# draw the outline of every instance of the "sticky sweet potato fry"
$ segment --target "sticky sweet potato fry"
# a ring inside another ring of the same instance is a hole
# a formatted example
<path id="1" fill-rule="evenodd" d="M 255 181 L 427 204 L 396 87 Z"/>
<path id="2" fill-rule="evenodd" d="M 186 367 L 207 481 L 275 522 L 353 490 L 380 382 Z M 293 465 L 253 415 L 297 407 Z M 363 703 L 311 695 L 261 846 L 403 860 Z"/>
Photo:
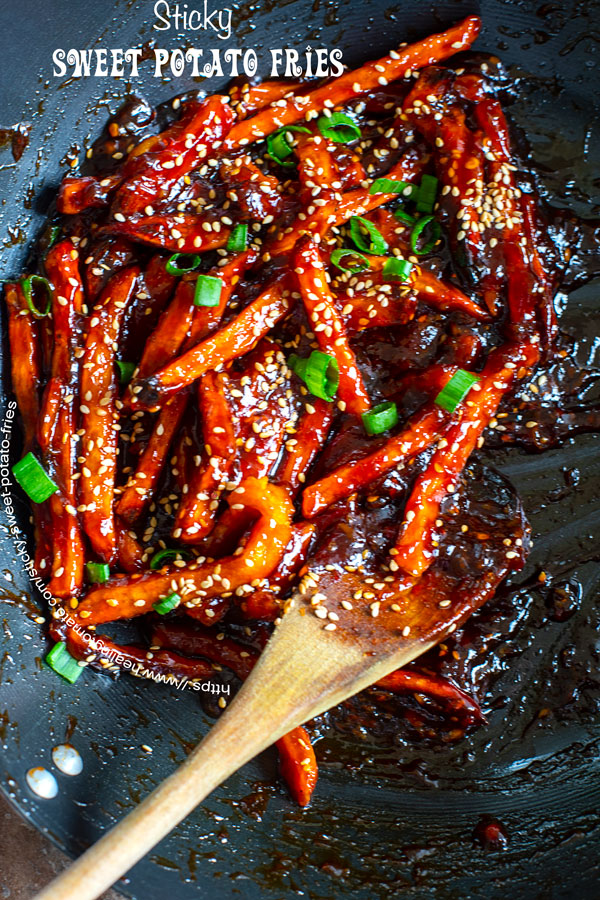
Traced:
<path id="1" fill-rule="evenodd" d="M 443 433 L 448 414 L 438 406 L 432 404 L 427 406 L 410 421 L 400 433 L 390 438 L 379 448 L 353 463 L 344 464 L 318 481 L 306 487 L 302 499 L 302 510 L 305 518 L 310 519 L 314 517 L 329 505 L 352 494 L 429 447 Z"/>
<path id="2" fill-rule="evenodd" d="M 285 780 L 293 797 L 301 807 L 307 806 L 316 786 L 318 775 L 318 771 L 315 754 L 308 734 L 304 728 L 297 727 L 285 735 L 275 743 L 280 756 L 280 769 L 282 776 Z"/>
<path id="3" fill-rule="evenodd" d="M 278 482 L 287 486 L 293 495 L 305 481 L 312 462 L 319 450 L 325 443 L 330 430 L 334 415 L 333 405 L 319 398 L 311 398 L 311 405 L 314 412 L 305 411 L 293 436 L 286 441 L 286 454 L 277 473 Z"/>
<path id="4" fill-rule="evenodd" d="M 432 698 L 451 710 L 454 715 L 459 715 L 466 725 L 478 724 L 486 721 L 479 705 L 468 693 L 462 690 L 447 679 L 439 676 L 425 674 L 409 669 L 399 669 L 375 683 L 377 687 L 397 693 L 420 693 Z"/>
<path id="5" fill-rule="evenodd" d="M 217 333 L 208 337 L 150 377 L 131 384 L 131 404 L 133 408 L 155 409 L 164 403 L 169 397 L 198 378 L 206 372 L 243 355 L 253 349 L 261 338 L 271 330 L 277 322 L 287 314 L 291 304 L 289 293 L 285 288 L 285 279 L 278 279 Z"/>
<path id="6" fill-rule="evenodd" d="M 131 476 L 120 497 L 116 507 L 117 514 L 127 525 L 134 525 L 147 508 L 153 497 L 168 458 L 169 448 L 181 425 L 188 401 L 188 392 L 182 392 L 171 399 L 160 411 L 148 442 L 138 461 L 135 473 Z"/>
<path id="7" fill-rule="evenodd" d="M 248 507 L 259 516 L 254 524 L 241 554 L 223 558 L 213 562 L 192 563 L 180 568 L 169 566 L 160 571 L 147 571 L 138 576 L 117 577 L 89 591 L 77 610 L 77 616 L 87 625 L 133 617 L 149 612 L 155 602 L 175 592 L 182 597 L 184 611 L 207 624 L 217 621 L 216 606 L 222 616 L 229 604 L 221 600 L 222 594 L 228 594 L 250 580 L 267 577 L 278 564 L 290 539 L 293 508 L 285 489 L 268 483 L 266 479 L 249 478 L 228 496 L 228 502 L 235 506 Z M 216 604 L 210 604 L 214 597 Z"/>
<path id="8" fill-rule="evenodd" d="M 28 452 L 32 447 L 35 436 L 40 408 L 40 391 L 42 375 L 42 363 L 37 321 L 32 312 L 28 307 L 20 285 L 6 283 L 5 288 L 5 299 L 8 311 L 8 331 L 11 350 L 11 375 L 12 385 L 23 423 L 24 435 L 24 451 Z"/>
<path id="9" fill-rule="evenodd" d="M 111 215 L 136 216 L 154 204 L 170 197 L 178 182 L 194 168 L 218 145 L 230 128 L 234 118 L 227 96 L 213 95 L 201 102 L 191 101 L 183 105 L 181 118 L 167 130 L 148 139 L 134 149 L 127 159 L 123 168 L 123 182 L 117 191 L 111 207 Z"/>
<path id="10" fill-rule="evenodd" d="M 173 536 L 184 543 L 197 543 L 212 530 L 222 490 L 230 477 L 235 461 L 236 447 L 232 416 L 225 393 L 224 375 L 208 371 L 199 381 L 198 390 L 199 406 L 202 418 L 202 428 L 206 454 L 198 462 L 182 495 L 173 526 Z"/>
<path id="11" fill-rule="evenodd" d="M 329 102 L 334 106 L 341 106 L 359 94 L 404 77 L 406 73 L 442 61 L 457 52 L 468 49 L 476 38 L 480 28 L 480 20 L 475 16 L 470 16 L 457 25 L 445 31 L 393 52 L 387 56 L 344 74 L 325 85 L 303 96 L 294 95 L 282 105 L 271 106 L 251 118 L 236 124 L 225 138 L 224 145 L 227 150 L 259 140 L 278 128 L 306 119 L 307 115 L 321 112 Z"/>
<path id="12" fill-rule="evenodd" d="M 370 400 L 361 375 L 355 355 L 349 343 L 345 330 L 343 319 L 339 313 L 325 277 L 325 261 L 318 245 L 308 238 L 304 238 L 294 253 L 294 270 L 297 276 L 303 302 L 321 351 L 334 357 L 339 368 L 339 381 L 338 396 L 348 413 L 359 416 L 370 408 Z"/>
<path id="13" fill-rule="evenodd" d="M 101 208 L 108 205 L 110 194 L 121 181 L 121 175 L 112 175 L 100 180 L 90 176 L 66 177 L 62 180 L 57 200 L 57 208 L 60 213 L 66 215 L 74 215 L 91 208 Z"/>
<path id="14" fill-rule="evenodd" d="M 44 463 L 60 490 L 48 499 L 53 550 L 52 577 L 47 588 L 57 597 L 66 598 L 77 594 L 83 582 L 84 554 L 82 533 L 77 509 L 75 469 L 76 443 L 80 364 L 75 352 L 82 337 L 80 317 L 83 305 L 83 287 L 79 271 L 79 256 L 70 241 L 61 241 L 51 248 L 45 260 L 46 272 L 53 286 L 52 310 L 54 339 L 50 376 L 42 397 L 37 435 Z"/>
<path id="15" fill-rule="evenodd" d="M 445 496 L 456 489 L 456 481 L 483 432 L 496 412 L 500 402 L 519 373 L 521 377 L 539 357 L 539 352 L 533 344 L 506 346 L 492 352 L 479 382 L 472 389 L 456 421 L 441 442 L 426 468 L 418 477 L 405 507 L 404 518 L 396 544 L 392 551 L 394 566 L 413 576 L 421 576 L 433 561 L 435 531 L 441 503 Z"/>
<path id="16" fill-rule="evenodd" d="M 83 527 L 93 549 L 100 559 L 110 564 L 115 561 L 117 549 L 113 504 L 117 461 L 117 449 L 118 433 L 115 428 L 117 388 L 115 372 L 115 350 L 126 309 L 136 288 L 140 270 L 134 267 L 116 274 L 108 284 L 93 311 L 86 338 L 81 370 L 81 426 L 83 431 L 81 453 L 86 458 L 81 469 L 82 476 L 79 483 Z"/>
<path id="17" fill-rule="evenodd" d="M 224 247 L 230 235 L 230 229 L 222 226 L 219 220 L 199 215 L 181 213 L 179 214 L 148 215 L 134 219 L 128 219 L 123 222 L 117 220 L 102 228 L 102 234 L 122 236 L 132 241 L 160 248 L 169 252 L 200 253 Z M 210 226 L 209 230 L 204 226 Z"/>

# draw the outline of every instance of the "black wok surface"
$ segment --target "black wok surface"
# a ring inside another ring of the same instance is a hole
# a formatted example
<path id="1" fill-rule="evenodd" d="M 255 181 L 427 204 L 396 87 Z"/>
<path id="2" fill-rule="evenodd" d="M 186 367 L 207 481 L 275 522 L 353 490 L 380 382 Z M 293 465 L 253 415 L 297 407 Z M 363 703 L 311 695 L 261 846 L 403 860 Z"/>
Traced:
<path id="1" fill-rule="evenodd" d="M 600 693 L 597 595 L 599 582 L 600 464 L 597 435 L 584 435 L 540 456 L 513 449 L 492 460 L 516 485 L 528 510 L 536 543 L 527 567 L 503 593 L 505 651 L 483 704 L 490 722 L 458 743 L 414 744 L 400 731 L 392 746 L 360 732 L 335 733 L 326 720 L 321 726 L 319 785 L 310 808 L 297 810 L 277 780 L 275 755 L 268 751 L 229 780 L 134 869 L 118 889 L 138 900 L 229 898 L 467 898 L 473 900 L 600 897 Z M 77 854 L 135 805 L 178 764 L 211 724 L 195 694 L 123 677 L 119 682 L 87 670 L 73 687 L 40 664 L 48 646 L 36 622 L 39 605 L 0 512 L 0 787 L 28 819 L 71 854 Z M 436 4 L 379 0 L 339 5 L 321 0 L 258 0 L 234 6 L 234 38 L 228 43 L 197 33 L 197 46 L 341 46 L 346 64 L 356 64 L 476 10 L 483 15 L 484 29 L 476 48 L 500 56 L 521 85 L 510 114 L 528 135 L 533 159 L 554 202 L 591 217 L 600 214 L 600 124 L 594 104 L 600 57 L 600 4 L 596 2 L 447 2 Z M 80 154 L 87 135 L 96 136 L 120 97 L 133 88 L 155 104 L 188 89 L 223 87 L 217 79 L 204 86 L 183 78 L 170 83 L 150 77 L 147 66 L 136 85 L 101 77 L 67 81 L 52 77 L 51 54 L 56 47 L 132 47 L 155 38 L 157 46 L 185 46 L 185 36 L 152 32 L 152 2 L 65 0 L 4 0 L 0 6 L 0 127 L 27 123 L 30 139 L 17 163 L 5 132 L 0 150 L 0 206 L 1 278 L 18 276 L 72 152 Z M 57 774 L 60 791 L 54 800 L 39 800 L 25 785 L 25 771 L 36 764 L 51 767 L 50 749 L 68 737 L 85 760 L 83 773 L 73 779 Z M 569 296 L 562 324 L 582 337 L 578 351 L 584 361 L 596 352 L 598 285 L 592 283 Z M 550 617 L 535 577 L 541 568 L 577 586 L 577 610 L 564 622 Z M 472 834 L 487 816 L 499 818 L 509 838 L 504 849 L 484 850 Z M 4 338 L 0 418 L 10 397 Z M 20 527 L 28 535 L 28 509 L 19 499 Z M 19 453 L 19 434 L 15 427 L 11 452 Z"/>

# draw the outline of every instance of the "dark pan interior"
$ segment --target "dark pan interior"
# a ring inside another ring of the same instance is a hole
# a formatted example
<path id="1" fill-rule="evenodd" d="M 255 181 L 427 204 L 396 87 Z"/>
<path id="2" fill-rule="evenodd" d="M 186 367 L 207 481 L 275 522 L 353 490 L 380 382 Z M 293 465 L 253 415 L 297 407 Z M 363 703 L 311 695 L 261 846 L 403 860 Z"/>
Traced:
<path id="1" fill-rule="evenodd" d="M 597 596 L 600 510 L 598 436 L 587 434 L 541 456 L 513 449 L 492 461 L 515 482 L 531 518 L 536 545 L 527 567 L 504 594 L 506 650 L 484 703 L 490 723 L 456 744 L 415 745 L 400 734 L 391 748 L 358 733 L 337 737 L 323 724 L 320 780 L 312 806 L 300 812 L 277 783 L 275 755 L 268 751 L 229 780 L 132 871 L 119 889 L 138 900 L 209 898 L 355 897 L 528 898 L 593 898 L 600 895 L 600 694 Z M 116 681 L 88 671 L 71 687 L 40 664 L 47 648 L 34 619 L 37 601 L 0 512 L 0 601 L 2 654 L 0 658 L 0 786 L 23 814 L 69 853 L 76 854 L 120 818 L 182 760 L 210 724 L 195 694 L 127 678 Z M 581 0 L 559 3 L 449 0 L 438 4 L 373 0 L 343 5 L 317 0 L 258 0 L 235 5 L 233 46 L 263 48 L 305 45 L 342 47 L 346 64 L 355 64 L 476 10 L 483 15 L 484 30 L 476 48 L 499 55 L 522 84 L 511 115 L 525 129 L 543 181 L 555 202 L 590 216 L 599 216 L 600 124 L 594 105 L 600 53 L 600 3 Z M 217 80 L 203 86 L 184 79 L 169 83 L 144 75 L 135 86 L 99 77 L 66 82 L 51 76 L 51 54 L 55 47 L 131 47 L 154 38 L 159 46 L 182 46 L 184 36 L 152 33 L 152 2 L 89 3 L 85 0 L 4 0 L 0 7 L 0 126 L 29 122 L 31 139 L 17 164 L 7 143 L 0 150 L 2 278 L 17 275 L 65 168 L 68 151 L 80 152 L 87 135 L 95 136 L 122 93 L 138 89 L 154 104 L 186 89 L 222 87 Z M 55 800 L 39 800 L 26 788 L 25 771 L 34 764 L 50 765 L 50 748 L 68 737 L 84 757 L 84 774 L 72 779 L 59 775 L 60 792 Z M 578 353 L 587 360 L 597 351 L 594 318 L 599 285 L 591 284 L 570 295 L 562 323 L 581 336 Z M 535 576 L 542 568 L 580 585 L 577 612 L 563 623 L 550 618 Z M 473 840 L 473 831 L 484 815 L 499 817 L 511 838 L 505 849 L 485 852 Z M 2 416 L 10 396 L 4 343 Z M 27 534 L 28 511 L 22 502 L 19 511 L 22 534 Z M 202 32 L 194 41 L 205 48 L 212 43 Z"/>

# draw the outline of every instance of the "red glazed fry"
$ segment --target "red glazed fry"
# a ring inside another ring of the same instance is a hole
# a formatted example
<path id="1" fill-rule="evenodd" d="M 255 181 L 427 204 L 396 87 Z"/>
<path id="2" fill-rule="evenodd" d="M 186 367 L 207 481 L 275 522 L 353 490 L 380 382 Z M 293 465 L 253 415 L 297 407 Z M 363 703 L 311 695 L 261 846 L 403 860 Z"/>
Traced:
<path id="1" fill-rule="evenodd" d="M 319 398 L 311 398 L 311 405 L 315 412 L 305 412 L 301 419 L 293 437 L 286 440 L 286 455 L 277 474 L 278 483 L 286 485 L 293 495 L 305 481 L 310 466 L 320 448 L 325 444 L 333 419 L 334 412 L 333 405 Z"/>
<path id="2" fill-rule="evenodd" d="M 229 237 L 230 229 L 221 226 L 220 221 L 202 216 L 182 213 L 180 214 L 150 215 L 135 220 L 117 221 L 103 227 L 102 234 L 119 235 L 132 241 L 150 245 L 172 252 L 201 253 L 225 246 Z M 207 231 L 204 225 L 210 225 L 211 230 Z"/>
<path id="3" fill-rule="evenodd" d="M 80 499 L 85 509 L 82 513 L 82 524 L 93 550 L 101 560 L 110 564 L 115 560 L 117 549 L 113 504 L 117 461 L 118 433 L 115 429 L 117 387 L 115 373 L 115 350 L 126 309 L 136 288 L 140 269 L 133 268 L 114 275 L 93 311 L 88 330 L 82 359 L 81 396 L 82 455 L 86 458 L 81 468 Z"/>
<path id="4" fill-rule="evenodd" d="M 298 727 L 275 742 L 280 755 L 280 769 L 293 797 L 301 807 L 307 806 L 316 786 L 318 775 L 316 759 L 309 735 L 304 728 Z"/>
<path id="5" fill-rule="evenodd" d="M 348 341 L 343 320 L 337 310 L 336 305 L 325 278 L 325 263 L 318 245 L 306 238 L 298 247 L 294 256 L 294 270 L 297 276 L 303 302 L 321 351 L 334 357 L 337 361 L 339 372 L 339 383 L 338 396 L 350 414 L 360 415 L 370 409 L 370 401 L 353 351 Z"/>
<path id="6" fill-rule="evenodd" d="M 302 499 L 302 510 L 305 518 L 310 519 L 336 501 L 347 497 L 429 447 L 444 432 L 447 415 L 441 408 L 432 404 L 424 407 L 400 433 L 388 439 L 383 446 L 354 463 L 344 464 L 305 489 Z"/>
<path id="7" fill-rule="evenodd" d="M 118 577 L 89 591 L 77 610 L 77 616 L 87 625 L 138 616 L 151 611 L 153 603 L 174 592 L 181 592 L 185 611 L 207 624 L 218 621 L 211 601 L 233 591 L 249 580 L 267 577 L 278 564 L 290 539 L 293 508 L 285 490 L 266 481 L 250 478 L 228 496 L 228 503 L 250 508 L 258 517 L 241 554 L 223 558 L 215 562 L 191 563 L 182 568 L 168 567 L 158 572 L 148 571 L 139 576 Z M 222 615 L 228 604 L 218 603 L 217 607 Z"/>
<path id="8" fill-rule="evenodd" d="M 135 408 L 153 409 L 163 404 L 171 395 L 197 379 L 206 372 L 243 355 L 253 349 L 262 337 L 287 313 L 291 303 L 282 280 L 277 280 L 223 328 L 214 335 L 208 337 L 149 378 L 131 384 L 131 405 Z"/>
<path id="9" fill-rule="evenodd" d="M 419 42 L 400 49 L 381 59 L 344 74 L 325 85 L 303 96 L 294 96 L 283 105 L 269 107 L 251 118 L 239 123 L 232 128 L 224 143 L 225 148 L 229 150 L 263 138 L 278 128 L 306 119 L 307 114 L 320 112 L 329 100 L 335 106 L 340 106 L 362 92 L 367 92 L 391 81 L 404 77 L 407 71 L 416 70 L 443 60 L 462 50 L 467 50 L 475 40 L 480 28 L 479 17 L 471 16 L 444 32 L 433 35 Z"/>
<path id="10" fill-rule="evenodd" d="M 484 723 L 486 720 L 478 703 L 466 692 L 460 689 L 447 679 L 433 675 L 428 675 L 409 669 L 400 669 L 393 672 L 376 682 L 377 687 L 394 692 L 407 693 L 419 693 L 433 698 L 451 709 L 453 713 L 460 715 L 467 725 Z"/>

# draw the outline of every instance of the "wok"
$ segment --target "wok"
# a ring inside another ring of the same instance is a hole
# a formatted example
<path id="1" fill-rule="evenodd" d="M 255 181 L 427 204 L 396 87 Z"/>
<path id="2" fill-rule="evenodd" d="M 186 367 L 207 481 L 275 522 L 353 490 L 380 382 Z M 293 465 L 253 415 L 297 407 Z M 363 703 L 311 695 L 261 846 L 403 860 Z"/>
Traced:
<path id="1" fill-rule="evenodd" d="M 278 782 L 274 753 L 265 753 L 224 784 L 117 886 L 125 895 L 142 900 L 209 898 L 309 898 L 462 897 L 471 900 L 596 897 L 600 894 L 600 695 L 597 594 L 600 521 L 598 436 L 584 434 L 541 456 L 512 449 L 490 459 L 517 486 L 531 519 L 536 545 L 527 566 L 476 624 L 491 627 L 500 609 L 504 643 L 482 704 L 490 722 L 459 742 L 415 741 L 401 723 L 375 737 L 343 716 L 319 722 L 320 781 L 314 800 L 306 811 L 295 808 Z M 223 80 L 154 79 L 146 62 L 139 80 L 53 78 L 51 56 L 55 48 L 158 46 L 254 46 L 265 69 L 266 47 L 340 46 L 346 64 L 354 65 L 475 11 L 482 15 L 484 28 L 475 48 L 500 56 L 521 85 L 510 115 L 525 131 L 544 187 L 552 201 L 587 216 L 598 216 L 600 125 L 593 103 L 600 55 L 600 3 L 576 0 L 560 3 L 449 0 L 437 4 L 375 0 L 345 5 L 313 0 L 238 2 L 233 9 L 234 37 L 227 43 L 205 33 L 152 32 L 153 3 L 133 0 L 93 3 L 82 0 L 4 0 L 0 9 L 0 125 L 27 124 L 30 139 L 15 162 L 7 133 L 0 154 L 2 278 L 18 276 L 71 154 L 79 154 L 87 134 L 95 137 L 126 91 L 135 90 L 155 104 L 187 90 L 218 90 Z M 119 681 L 88 671 L 71 687 L 40 663 L 48 647 L 36 622 L 41 598 L 33 592 L 3 510 L 0 514 L 0 609 L 2 620 L 0 670 L 0 787 L 25 817 L 71 855 L 80 853 L 168 774 L 211 725 L 195 694 L 123 677 Z M 58 774 L 59 792 L 54 800 L 40 800 L 26 786 L 25 771 L 38 764 L 51 768 L 51 748 L 68 738 L 83 756 L 83 774 L 72 778 Z M 591 284 L 570 294 L 562 324 L 582 337 L 577 350 L 584 360 L 594 353 L 598 285 Z M 541 570 L 574 588 L 574 614 L 562 622 L 551 616 L 537 575 Z M 503 846 L 485 850 L 478 839 L 488 816 L 500 820 L 508 838 Z M 10 395 L 6 349 L 3 337 L 0 415 L 3 420 Z M 29 534 L 27 506 L 17 498 L 18 524 L 24 536 Z M 12 454 L 20 452 L 17 426 L 11 436 Z"/>

